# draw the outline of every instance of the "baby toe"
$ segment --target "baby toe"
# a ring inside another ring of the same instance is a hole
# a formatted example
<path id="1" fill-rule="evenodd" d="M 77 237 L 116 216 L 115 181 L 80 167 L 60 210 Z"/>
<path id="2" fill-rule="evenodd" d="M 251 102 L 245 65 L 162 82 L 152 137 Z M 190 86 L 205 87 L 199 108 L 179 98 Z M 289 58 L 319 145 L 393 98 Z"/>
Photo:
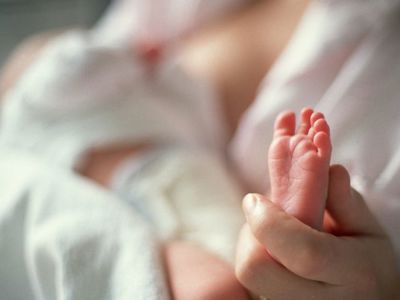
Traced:
<path id="1" fill-rule="evenodd" d="M 313 125 L 314 131 L 317 132 L 324 132 L 328 135 L 330 135 L 330 129 L 328 124 L 326 120 L 324 119 L 318 119 Z"/>
<path id="2" fill-rule="evenodd" d="M 320 119 L 324 119 L 324 115 L 320 112 L 315 112 L 311 115 L 310 119 L 311 123 L 311 125 L 314 125 L 316 121 Z"/>
<path id="3" fill-rule="evenodd" d="M 295 113 L 293 112 L 287 111 L 278 115 L 275 122 L 274 131 L 274 138 L 285 136 L 290 136 L 294 135 L 295 129 Z"/>
<path id="4" fill-rule="evenodd" d="M 311 116 L 313 113 L 313 109 L 309 108 L 304 108 L 301 113 L 301 121 L 300 126 L 297 132 L 299 134 L 307 135 L 308 132 L 311 126 Z"/>
<path id="5" fill-rule="evenodd" d="M 313 141 L 318 150 L 318 153 L 320 157 L 325 158 L 329 161 L 331 153 L 331 149 L 332 149 L 330 138 L 328 134 L 326 132 L 320 131 L 315 134 Z"/>

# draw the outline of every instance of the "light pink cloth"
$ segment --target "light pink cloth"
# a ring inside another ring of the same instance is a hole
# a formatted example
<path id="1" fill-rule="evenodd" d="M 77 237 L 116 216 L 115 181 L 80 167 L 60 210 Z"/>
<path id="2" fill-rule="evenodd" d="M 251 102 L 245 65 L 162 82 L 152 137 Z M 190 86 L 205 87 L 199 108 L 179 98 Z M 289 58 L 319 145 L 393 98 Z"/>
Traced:
<path id="1" fill-rule="evenodd" d="M 271 141 L 274 119 L 282 110 L 292 110 L 299 113 L 302 107 L 309 106 L 324 113 L 332 129 L 333 149 L 333 163 L 341 163 L 349 169 L 353 184 L 364 196 L 369 206 L 390 235 L 395 245 L 400 263 L 400 170 L 400 65 L 399 61 L 400 39 L 398 32 L 400 25 L 400 0 L 392 1 L 316 1 L 310 6 L 289 45 L 265 79 L 255 102 L 242 119 L 237 133 L 231 145 L 231 153 L 243 177 L 256 191 L 266 191 L 269 184 L 266 154 Z"/>

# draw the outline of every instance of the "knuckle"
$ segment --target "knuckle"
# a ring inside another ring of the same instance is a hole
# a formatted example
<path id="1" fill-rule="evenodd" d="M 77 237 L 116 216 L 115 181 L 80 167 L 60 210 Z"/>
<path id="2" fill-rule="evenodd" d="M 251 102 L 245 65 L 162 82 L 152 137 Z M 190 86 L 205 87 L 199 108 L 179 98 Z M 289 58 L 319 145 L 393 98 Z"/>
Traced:
<path id="1" fill-rule="evenodd" d="M 324 269 L 327 264 L 327 256 L 318 242 L 312 239 L 308 239 L 310 240 L 305 241 L 294 259 L 293 267 L 293 271 L 299 275 L 304 277 L 309 278 L 317 277 L 320 272 Z"/>
<path id="2" fill-rule="evenodd" d="M 237 264 L 235 267 L 235 275 L 239 282 L 243 285 L 247 287 L 249 283 L 253 281 L 254 277 L 255 277 L 253 269 L 251 268 L 249 264 L 245 263 L 241 263 L 243 264 Z"/>
<path id="3" fill-rule="evenodd" d="M 263 255 L 262 250 L 253 247 L 247 251 L 245 255 L 238 259 L 235 266 L 235 273 L 236 277 L 244 286 L 248 286 L 255 281 L 255 280 L 259 275 L 259 270 L 262 265 L 263 267 L 264 259 Z"/>
<path id="4" fill-rule="evenodd" d="M 252 229 L 255 237 L 256 237 L 260 240 L 264 240 L 264 238 L 269 231 L 274 229 L 273 228 L 277 225 L 275 225 L 273 220 L 267 216 L 263 217 L 261 216 L 257 216 L 257 217 L 254 221 Z"/>
<path id="5" fill-rule="evenodd" d="M 280 227 L 282 227 L 282 221 L 284 217 L 281 212 L 280 212 L 273 208 L 270 208 L 263 211 L 258 215 L 256 217 L 254 221 L 253 231 L 255 236 L 260 237 L 272 234 L 272 235 L 279 230 Z"/>
<path id="6" fill-rule="evenodd" d="M 367 266 L 358 272 L 357 287 L 358 285 L 359 289 L 363 291 L 367 294 L 371 295 L 376 293 L 379 285 L 378 278 L 376 274 L 376 273 L 371 266 Z"/>
<path id="7" fill-rule="evenodd" d="M 354 277 L 356 286 L 358 286 L 360 290 L 366 292 L 366 295 L 371 295 L 378 294 L 381 292 L 380 290 L 384 284 L 382 281 L 383 278 L 388 279 L 387 275 L 390 273 L 390 268 L 387 268 L 390 255 L 391 254 L 382 252 L 381 249 L 389 249 L 385 247 L 385 241 L 377 242 L 380 240 L 370 240 L 368 244 L 360 244 L 357 249 L 358 257 L 361 259 L 357 265 L 356 272 Z M 385 266 L 387 267 L 381 270 L 381 266 Z M 376 255 L 376 253 L 380 253 L 382 255 Z"/>

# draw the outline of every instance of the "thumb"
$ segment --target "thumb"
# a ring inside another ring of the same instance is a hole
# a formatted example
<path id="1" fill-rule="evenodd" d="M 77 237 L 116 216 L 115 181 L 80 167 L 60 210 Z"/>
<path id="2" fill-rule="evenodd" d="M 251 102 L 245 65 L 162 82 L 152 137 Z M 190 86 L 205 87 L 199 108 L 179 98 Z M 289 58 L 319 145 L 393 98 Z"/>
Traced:
<path id="1" fill-rule="evenodd" d="M 329 181 L 327 205 L 327 210 L 334 221 L 337 228 L 341 234 L 382 234 L 382 230 L 375 218 L 370 211 L 367 206 L 361 195 L 350 187 L 350 177 L 346 169 L 340 165 L 334 165 L 330 167 L 329 176 Z"/>

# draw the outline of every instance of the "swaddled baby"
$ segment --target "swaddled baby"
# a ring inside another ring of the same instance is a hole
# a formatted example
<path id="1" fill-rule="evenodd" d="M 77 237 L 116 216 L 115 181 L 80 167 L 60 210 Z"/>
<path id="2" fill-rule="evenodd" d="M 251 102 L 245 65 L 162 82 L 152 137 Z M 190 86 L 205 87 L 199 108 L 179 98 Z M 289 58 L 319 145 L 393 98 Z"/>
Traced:
<path id="1" fill-rule="evenodd" d="M 111 147 L 122 148 L 141 143 L 151 144 L 150 150 L 140 155 L 126 158 L 115 171 L 108 187 L 125 200 L 149 222 L 166 246 L 179 240 L 186 243 L 172 251 L 171 269 L 188 268 L 196 282 L 205 282 L 203 286 L 215 286 L 219 278 L 226 278 L 231 291 L 236 295 L 246 297 L 233 275 L 232 263 L 238 232 L 243 221 L 240 205 L 241 192 L 236 182 L 227 170 L 220 150 L 223 143 L 223 130 L 212 90 L 205 84 L 191 79 L 180 67 L 178 62 L 172 55 L 161 61 L 156 61 L 154 49 L 145 44 L 140 47 L 114 47 L 105 44 L 90 31 L 70 31 L 59 36 L 49 43 L 6 95 L 3 109 L 0 142 L 8 147 L 14 147 L 34 154 L 53 164 L 80 172 L 84 169 L 91 150 Z M 191 267 L 188 263 L 200 264 L 210 270 L 217 270 L 215 279 L 197 273 L 198 265 Z M 202 287 L 196 293 L 213 294 Z M 189 257 L 185 262 L 181 257 Z"/>

